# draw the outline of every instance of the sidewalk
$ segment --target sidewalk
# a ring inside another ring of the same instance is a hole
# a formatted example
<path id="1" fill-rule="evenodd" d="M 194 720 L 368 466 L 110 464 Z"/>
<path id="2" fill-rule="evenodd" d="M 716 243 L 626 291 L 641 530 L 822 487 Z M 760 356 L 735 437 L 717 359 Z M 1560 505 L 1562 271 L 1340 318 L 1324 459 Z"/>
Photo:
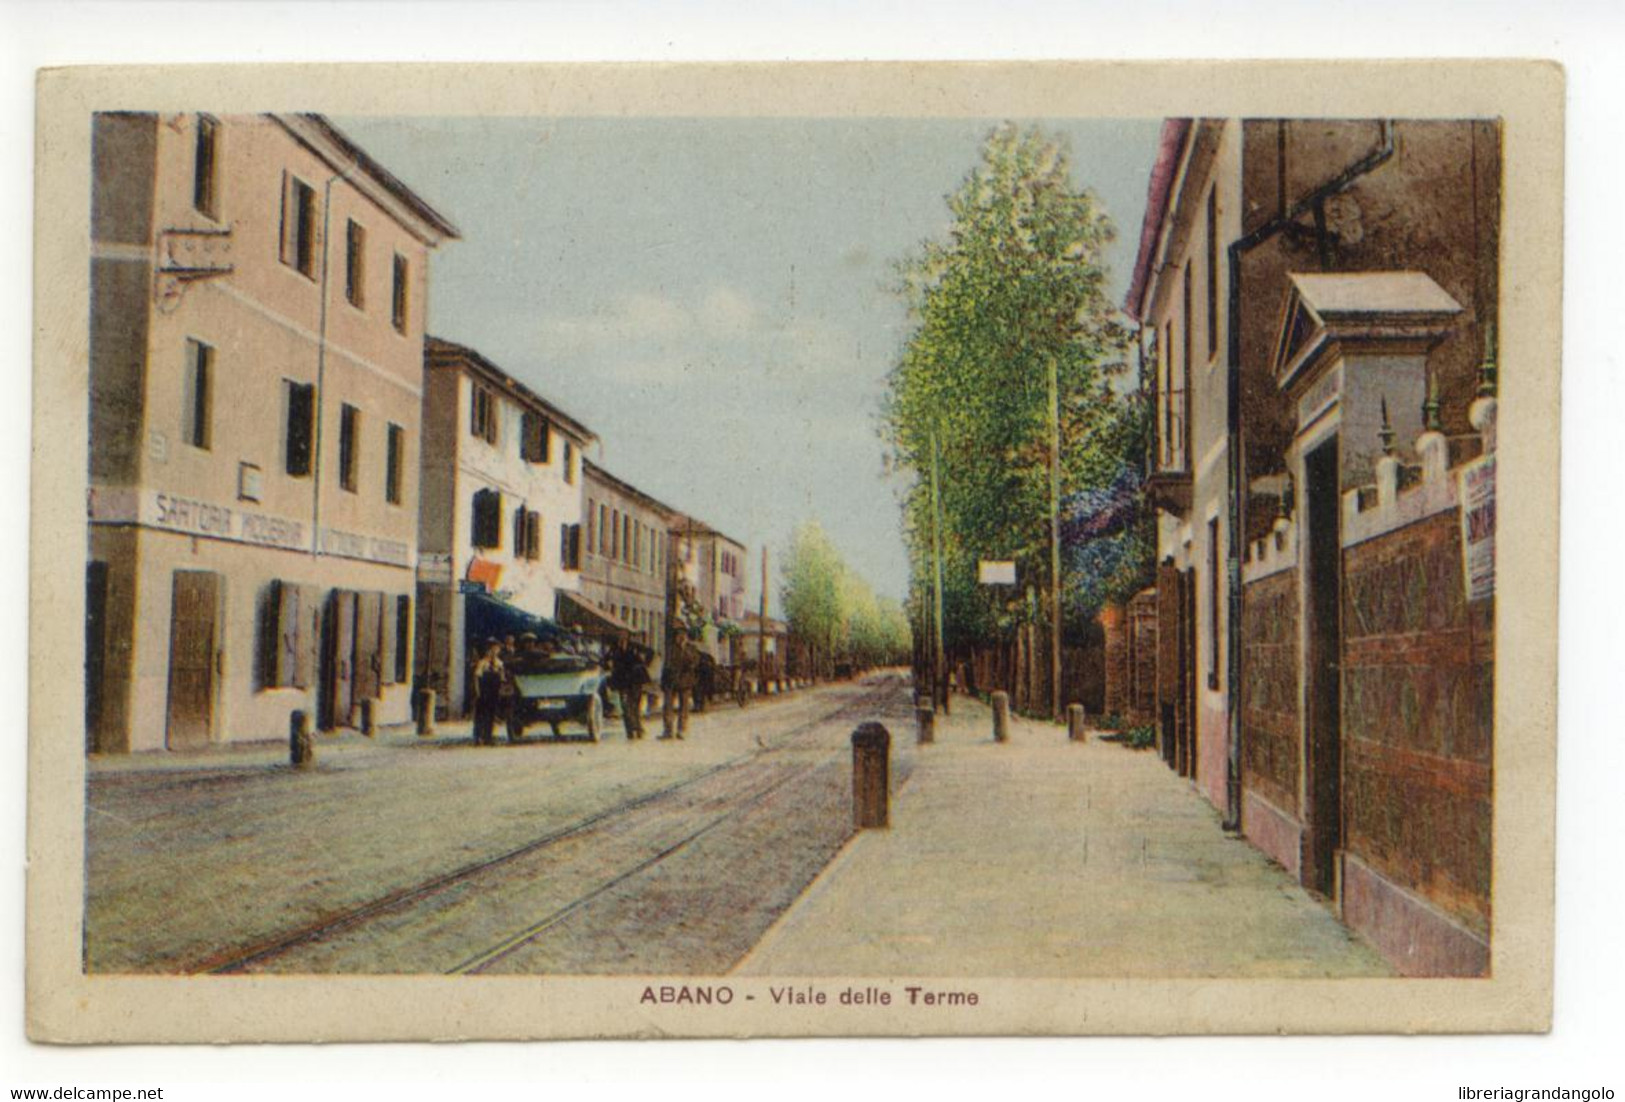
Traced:
<path id="1" fill-rule="evenodd" d="M 893 796 L 890 830 L 862 832 L 735 970 L 742 975 L 811 975 L 1050 977 L 1309 977 L 1389 975 L 1387 964 L 1250 844 L 1224 835 L 1214 810 L 1153 754 L 1096 740 L 1072 745 L 1061 727 L 1014 719 L 1009 744 L 992 743 L 989 709 L 978 702 L 956 696 L 951 717 L 938 717 L 936 744 L 917 748 L 911 781 Z M 912 729 L 893 732 L 895 746 L 914 739 Z"/>

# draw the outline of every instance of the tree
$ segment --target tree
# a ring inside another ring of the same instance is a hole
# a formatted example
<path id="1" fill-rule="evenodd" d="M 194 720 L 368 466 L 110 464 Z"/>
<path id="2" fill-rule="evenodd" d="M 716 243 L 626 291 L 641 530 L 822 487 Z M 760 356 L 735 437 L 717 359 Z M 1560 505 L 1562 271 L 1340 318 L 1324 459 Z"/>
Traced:
<path id="1" fill-rule="evenodd" d="M 792 634 L 810 648 L 816 669 L 826 677 L 837 663 L 872 666 L 902 662 L 908 653 L 910 636 L 907 619 L 900 603 L 877 597 L 869 585 L 849 568 L 820 526 L 812 520 L 798 527 L 783 558 L 782 606 Z"/>
<path id="2" fill-rule="evenodd" d="M 940 453 L 939 487 L 947 644 L 951 650 L 1005 635 L 1018 623 L 1043 619 L 1051 597 L 1049 475 L 1052 448 L 1048 378 L 1053 367 L 1058 384 L 1061 498 L 1108 486 L 1120 474 L 1131 415 L 1112 381 L 1125 374 L 1130 335 L 1106 294 L 1105 250 L 1116 231 L 1092 192 L 1073 185 L 1071 158 L 1059 140 L 1006 123 L 989 133 L 977 164 L 947 201 L 953 224 L 945 239 L 928 241 L 900 265 L 900 290 L 907 300 L 915 329 L 890 377 L 882 430 L 897 464 L 917 475 L 902 504 L 916 593 L 928 587 L 934 517 L 928 483 L 934 442 Z M 996 597 L 976 582 L 976 563 L 983 558 L 1016 560 L 1019 588 Z"/>

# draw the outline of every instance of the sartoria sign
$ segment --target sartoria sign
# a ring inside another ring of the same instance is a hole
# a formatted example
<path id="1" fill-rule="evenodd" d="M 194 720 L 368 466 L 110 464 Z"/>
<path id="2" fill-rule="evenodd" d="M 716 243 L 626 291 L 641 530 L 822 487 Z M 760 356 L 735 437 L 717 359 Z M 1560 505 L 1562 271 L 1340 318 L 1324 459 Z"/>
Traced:
<path id="1" fill-rule="evenodd" d="M 308 553 L 312 550 L 311 528 L 307 522 L 252 509 L 173 494 L 166 491 L 92 487 L 89 494 L 89 518 L 92 524 L 132 524 L 164 531 Z M 322 528 L 319 549 L 321 553 L 403 567 L 411 565 L 411 548 L 406 542 Z"/>

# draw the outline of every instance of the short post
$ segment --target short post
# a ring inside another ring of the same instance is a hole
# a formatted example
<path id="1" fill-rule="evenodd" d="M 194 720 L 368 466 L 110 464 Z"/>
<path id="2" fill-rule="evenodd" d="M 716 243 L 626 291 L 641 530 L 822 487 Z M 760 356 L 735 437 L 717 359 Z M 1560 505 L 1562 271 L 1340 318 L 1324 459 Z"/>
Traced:
<path id="1" fill-rule="evenodd" d="M 290 763 L 296 768 L 305 769 L 315 765 L 315 748 L 312 734 L 310 714 L 304 710 L 295 710 L 290 713 L 289 734 Z"/>
<path id="2" fill-rule="evenodd" d="M 916 706 L 917 744 L 929 744 L 934 742 L 934 713 L 929 707 Z"/>
<path id="3" fill-rule="evenodd" d="M 1009 740 L 1009 694 L 1003 691 L 997 691 L 992 694 L 993 735 L 994 741 L 1002 743 Z"/>
<path id="4" fill-rule="evenodd" d="M 1068 735 L 1070 741 L 1079 742 L 1086 741 L 1085 718 L 1083 705 L 1079 703 L 1071 703 L 1067 709 Z"/>
<path id="5" fill-rule="evenodd" d="M 889 797 L 889 758 L 890 736 L 886 728 L 877 722 L 868 722 L 859 726 L 851 735 L 853 758 L 853 791 L 854 825 L 857 830 L 888 827 Z"/>
<path id="6" fill-rule="evenodd" d="M 360 729 L 362 734 L 371 738 L 375 733 L 375 709 L 376 701 L 372 699 L 364 699 L 360 706 Z"/>
<path id="7" fill-rule="evenodd" d="M 420 689 L 417 695 L 417 735 L 426 737 L 435 735 L 435 728 L 436 692 L 432 689 Z"/>

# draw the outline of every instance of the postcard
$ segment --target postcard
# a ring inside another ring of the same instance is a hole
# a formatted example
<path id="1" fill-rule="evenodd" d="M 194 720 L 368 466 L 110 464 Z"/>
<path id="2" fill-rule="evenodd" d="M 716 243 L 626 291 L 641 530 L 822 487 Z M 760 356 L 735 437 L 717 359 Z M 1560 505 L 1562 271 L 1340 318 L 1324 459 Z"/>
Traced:
<path id="1" fill-rule="evenodd" d="M 1551 1021 L 1563 73 L 1539 62 L 1357 62 L 174 67 L 55 69 L 39 76 L 27 983 L 31 1037 L 59 1043 L 837 1036 L 1544 1031 Z"/>

